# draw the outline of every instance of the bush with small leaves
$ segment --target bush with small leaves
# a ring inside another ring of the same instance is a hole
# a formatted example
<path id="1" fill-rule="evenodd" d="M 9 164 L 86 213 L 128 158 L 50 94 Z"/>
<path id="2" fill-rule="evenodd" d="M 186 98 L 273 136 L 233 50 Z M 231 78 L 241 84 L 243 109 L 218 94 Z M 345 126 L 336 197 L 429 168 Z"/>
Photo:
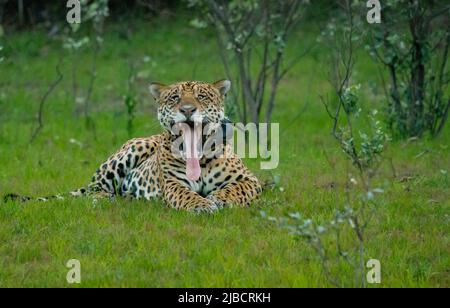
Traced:
<path id="1" fill-rule="evenodd" d="M 369 35 L 369 42 L 366 47 L 370 53 L 386 70 L 388 79 L 383 82 L 387 96 L 387 121 L 394 135 L 399 138 L 421 137 L 428 132 L 433 137 L 438 136 L 442 131 L 447 121 L 450 110 L 450 97 L 447 90 L 450 82 L 450 71 L 448 67 L 450 40 L 450 5 L 444 1 L 414 1 L 392 0 L 386 2 L 383 7 L 383 22 L 363 28 Z"/>
<path id="2" fill-rule="evenodd" d="M 355 43 L 358 39 L 356 35 L 353 5 L 350 0 L 344 0 L 344 6 L 347 19 L 345 24 L 340 27 L 329 26 L 327 30 L 332 32 L 333 39 L 327 41 L 332 55 L 332 72 L 335 73 L 332 83 L 338 104 L 333 110 L 328 101 L 322 100 L 325 106 L 332 123 L 332 134 L 345 154 L 347 159 L 355 166 L 359 176 L 359 182 L 348 174 L 346 180 L 345 203 L 338 207 L 332 219 L 321 223 L 309 218 L 305 218 L 299 213 L 292 213 L 285 217 L 273 217 L 261 212 L 262 217 L 280 226 L 289 230 L 292 235 L 304 240 L 312 247 L 319 259 L 325 275 L 328 281 L 337 287 L 351 286 L 366 287 L 365 266 L 366 229 L 379 207 L 376 195 L 385 191 L 380 188 L 372 188 L 372 179 L 376 173 L 377 167 L 381 161 L 381 156 L 389 139 L 376 117 L 379 112 L 372 110 L 368 115 L 368 121 L 359 130 L 359 138 L 355 137 L 356 123 L 355 119 L 361 116 L 362 112 L 359 90 L 360 85 L 351 85 L 355 50 Z M 350 272 L 352 277 L 345 274 Z"/>
<path id="3" fill-rule="evenodd" d="M 233 88 L 231 92 L 234 104 L 229 109 L 237 114 L 243 123 L 250 121 L 254 123 L 260 123 L 264 114 L 264 122 L 269 123 L 276 104 L 276 95 L 280 81 L 284 78 L 286 74 L 299 60 L 304 54 L 295 56 L 292 62 L 285 64 L 286 52 L 286 46 L 291 34 L 295 27 L 304 16 L 305 8 L 309 1 L 301 0 L 272 1 L 266 0 L 234 0 L 230 1 L 216 0 L 187 0 L 189 7 L 194 7 L 200 15 L 191 21 L 191 25 L 197 28 L 204 28 L 211 25 L 215 31 L 221 57 L 227 76 L 231 80 L 238 80 L 238 86 Z M 235 103 L 242 102 L 242 106 Z"/>

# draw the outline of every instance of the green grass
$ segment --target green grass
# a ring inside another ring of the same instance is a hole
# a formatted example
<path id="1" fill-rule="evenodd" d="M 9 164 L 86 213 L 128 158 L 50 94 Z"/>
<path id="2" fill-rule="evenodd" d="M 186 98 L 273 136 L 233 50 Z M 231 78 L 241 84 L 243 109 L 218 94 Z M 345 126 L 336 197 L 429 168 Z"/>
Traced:
<path id="1" fill-rule="evenodd" d="M 282 138 L 280 166 L 271 173 L 281 177 L 280 189 L 264 192 L 261 201 L 247 209 L 231 208 L 211 216 L 200 216 L 168 209 L 158 202 L 101 201 L 94 205 L 90 199 L 0 205 L 0 287 L 26 286 L 67 287 L 65 263 L 70 259 L 80 259 L 82 268 L 82 287 L 100 286 L 195 287 L 304 287 L 331 286 L 322 275 L 320 264 L 312 250 L 303 242 L 260 218 L 261 209 L 276 217 L 296 210 L 318 221 L 330 218 L 335 209 L 342 206 L 347 166 L 345 159 L 330 135 L 330 123 L 318 97 L 329 90 L 326 60 L 327 50 L 319 47 L 315 49 L 291 71 L 281 85 L 273 121 L 280 123 Z M 47 38 L 44 31 L 18 33 L 7 36 L 4 49 L 6 60 L 0 66 L 0 194 L 11 192 L 37 196 L 63 192 L 86 184 L 99 164 L 127 140 L 125 107 L 123 102 L 130 58 L 138 62 L 138 87 L 141 98 L 136 119 L 136 136 L 151 135 L 161 130 L 156 122 L 155 105 L 146 92 L 150 80 L 169 82 L 191 79 L 214 81 L 225 76 L 212 35 L 186 27 L 189 18 L 178 21 L 161 20 L 109 26 L 98 64 L 98 75 L 93 94 L 92 113 L 96 120 L 97 138 L 85 129 L 84 119 L 76 113 L 81 107 L 72 101 L 70 71 L 72 57 L 66 56 L 62 69 L 65 78 L 47 102 L 44 116 L 45 126 L 35 143 L 28 142 L 35 126 L 39 99 L 55 76 L 54 68 L 60 53 L 60 44 Z M 382 287 L 448 287 L 450 283 L 449 233 L 450 197 L 450 131 L 447 127 L 440 139 L 409 142 L 393 142 L 385 154 L 385 162 L 375 183 L 385 188 L 376 217 L 368 228 L 367 258 L 380 259 L 382 266 Z M 366 107 L 382 109 L 379 87 L 375 90 L 377 70 L 362 51 L 356 69 L 356 82 L 362 83 Z M 80 86 L 87 88 L 90 56 L 86 51 L 76 55 Z M 290 57 L 300 52 L 315 38 L 309 31 L 298 33 L 288 49 Z M 260 170 L 258 160 L 247 160 L 249 167 L 264 180 L 271 176 Z M 129 28 L 131 40 L 124 40 L 125 27 Z M 306 102 L 309 106 L 304 113 L 298 114 Z M 389 163 L 391 158 L 395 169 L 395 175 Z M 342 275 L 349 275 L 348 269 L 343 268 Z"/>

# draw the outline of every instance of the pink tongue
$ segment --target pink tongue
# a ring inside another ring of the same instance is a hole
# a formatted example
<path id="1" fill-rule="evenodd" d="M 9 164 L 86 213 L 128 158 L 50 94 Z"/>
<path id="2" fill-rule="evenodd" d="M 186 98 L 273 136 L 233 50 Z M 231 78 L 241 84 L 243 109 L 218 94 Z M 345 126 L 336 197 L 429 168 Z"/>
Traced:
<path id="1" fill-rule="evenodd" d="M 183 135 L 184 137 L 184 142 L 186 149 L 186 175 L 188 179 L 192 181 L 196 181 L 200 178 L 201 174 L 200 160 L 198 156 L 197 150 L 199 141 L 201 137 L 201 127 L 199 128 L 196 127 L 193 129 L 190 128 L 185 130 Z"/>

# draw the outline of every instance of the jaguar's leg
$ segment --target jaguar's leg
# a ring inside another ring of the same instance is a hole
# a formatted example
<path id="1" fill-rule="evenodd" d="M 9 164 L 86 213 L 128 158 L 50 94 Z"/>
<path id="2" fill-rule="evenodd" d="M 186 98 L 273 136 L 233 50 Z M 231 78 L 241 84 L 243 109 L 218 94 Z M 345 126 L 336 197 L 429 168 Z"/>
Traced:
<path id="1" fill-rule="evenodd" d="M 108 194 L 114 195 L 121 194 L 121 186 L 128 175 L 151 156 L 153 155 L 158 146 L 158 136 L 154 136 L 149 138 L 142 138 L 132 139 L 122 146 L 120 150 L 113 155 L 97 169 L 88 188 L 92 190 L 91 192 L 99 192 L 100 190 Z"/>
<path id="2" fill-rule="evenodd" d="M 160 197 L 161 189 L 159 179 L 159 170 L 155 154 L 148 159 L 139 165 L 139 166 L 128 173 L 121 187 L 120 191 L 122 196 L 129 197 L 136 199 L 140 199 L 143 198 L 149 200 L 155 198 Z"/>
<path id="3" fill-rule="evenodd" d="M 212 213 L 220 208 L 212 201 L 201 196 L 197 193 L 184 186 L 175 178 L 169 178 L 165 180 L 164 189 L 164 198 L 167 203 L 172 207 L 178 209 L 196 212 L 203 212 Z"/>
<path id="4" fill-rule="evenodd" d="M 239 176 L 239 180 L 229 183 L 221 189 L 215 191 L 210 194 L 207 198 L 211 200 L 220 206 L 234 205 L 245 206 L 249 206 L 251 202 L 258 198 L 262 190 L 262 189 L 258 181 L 255 177 L 250 175 L 251 176 Z"/>

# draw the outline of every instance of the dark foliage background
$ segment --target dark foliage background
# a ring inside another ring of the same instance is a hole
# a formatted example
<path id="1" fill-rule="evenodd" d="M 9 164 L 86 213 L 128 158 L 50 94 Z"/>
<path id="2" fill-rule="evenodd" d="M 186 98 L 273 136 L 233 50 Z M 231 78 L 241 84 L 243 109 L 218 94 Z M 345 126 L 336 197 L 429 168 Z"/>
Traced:
<path id="1" fill-rule="evenodd" d="M 66 1 L 44 0 L 0 0 L 0 23 L 7 27 L 29 27 L 44 22 L 52 22 L 61 21 L 60 16 L 67 14 Z M 133 15 L 152 16 L 171 10 L 177 9 L 182 3 L 182 1 L 176 0 L 109 0 L 111 17 L 121 18 L 132 13 Z"/>
<path id="2" fill-rule="evenodd" d="M 67 14 L 66 1 L 62 0 L 0 0 L 0 24 L 7 28 L 14 29 L 18 29 L 26 27 L 32 27 L 38 24 L 47 22 L 60 22 L 60 16 Z M 186 10 L 186 1 L 182 0 L 109 0 L 110 13 L 112 17 L 121 19 L 128 16 L 139 16 L 143 18 L 150 18 L 162 14 L 166 14 L 181 9 Z M 309 5 L 308 15 L 312 18 L 317 19 L 323 19 L 327 12 L 338 7 L 334 1 L 316 0 Z"/>

